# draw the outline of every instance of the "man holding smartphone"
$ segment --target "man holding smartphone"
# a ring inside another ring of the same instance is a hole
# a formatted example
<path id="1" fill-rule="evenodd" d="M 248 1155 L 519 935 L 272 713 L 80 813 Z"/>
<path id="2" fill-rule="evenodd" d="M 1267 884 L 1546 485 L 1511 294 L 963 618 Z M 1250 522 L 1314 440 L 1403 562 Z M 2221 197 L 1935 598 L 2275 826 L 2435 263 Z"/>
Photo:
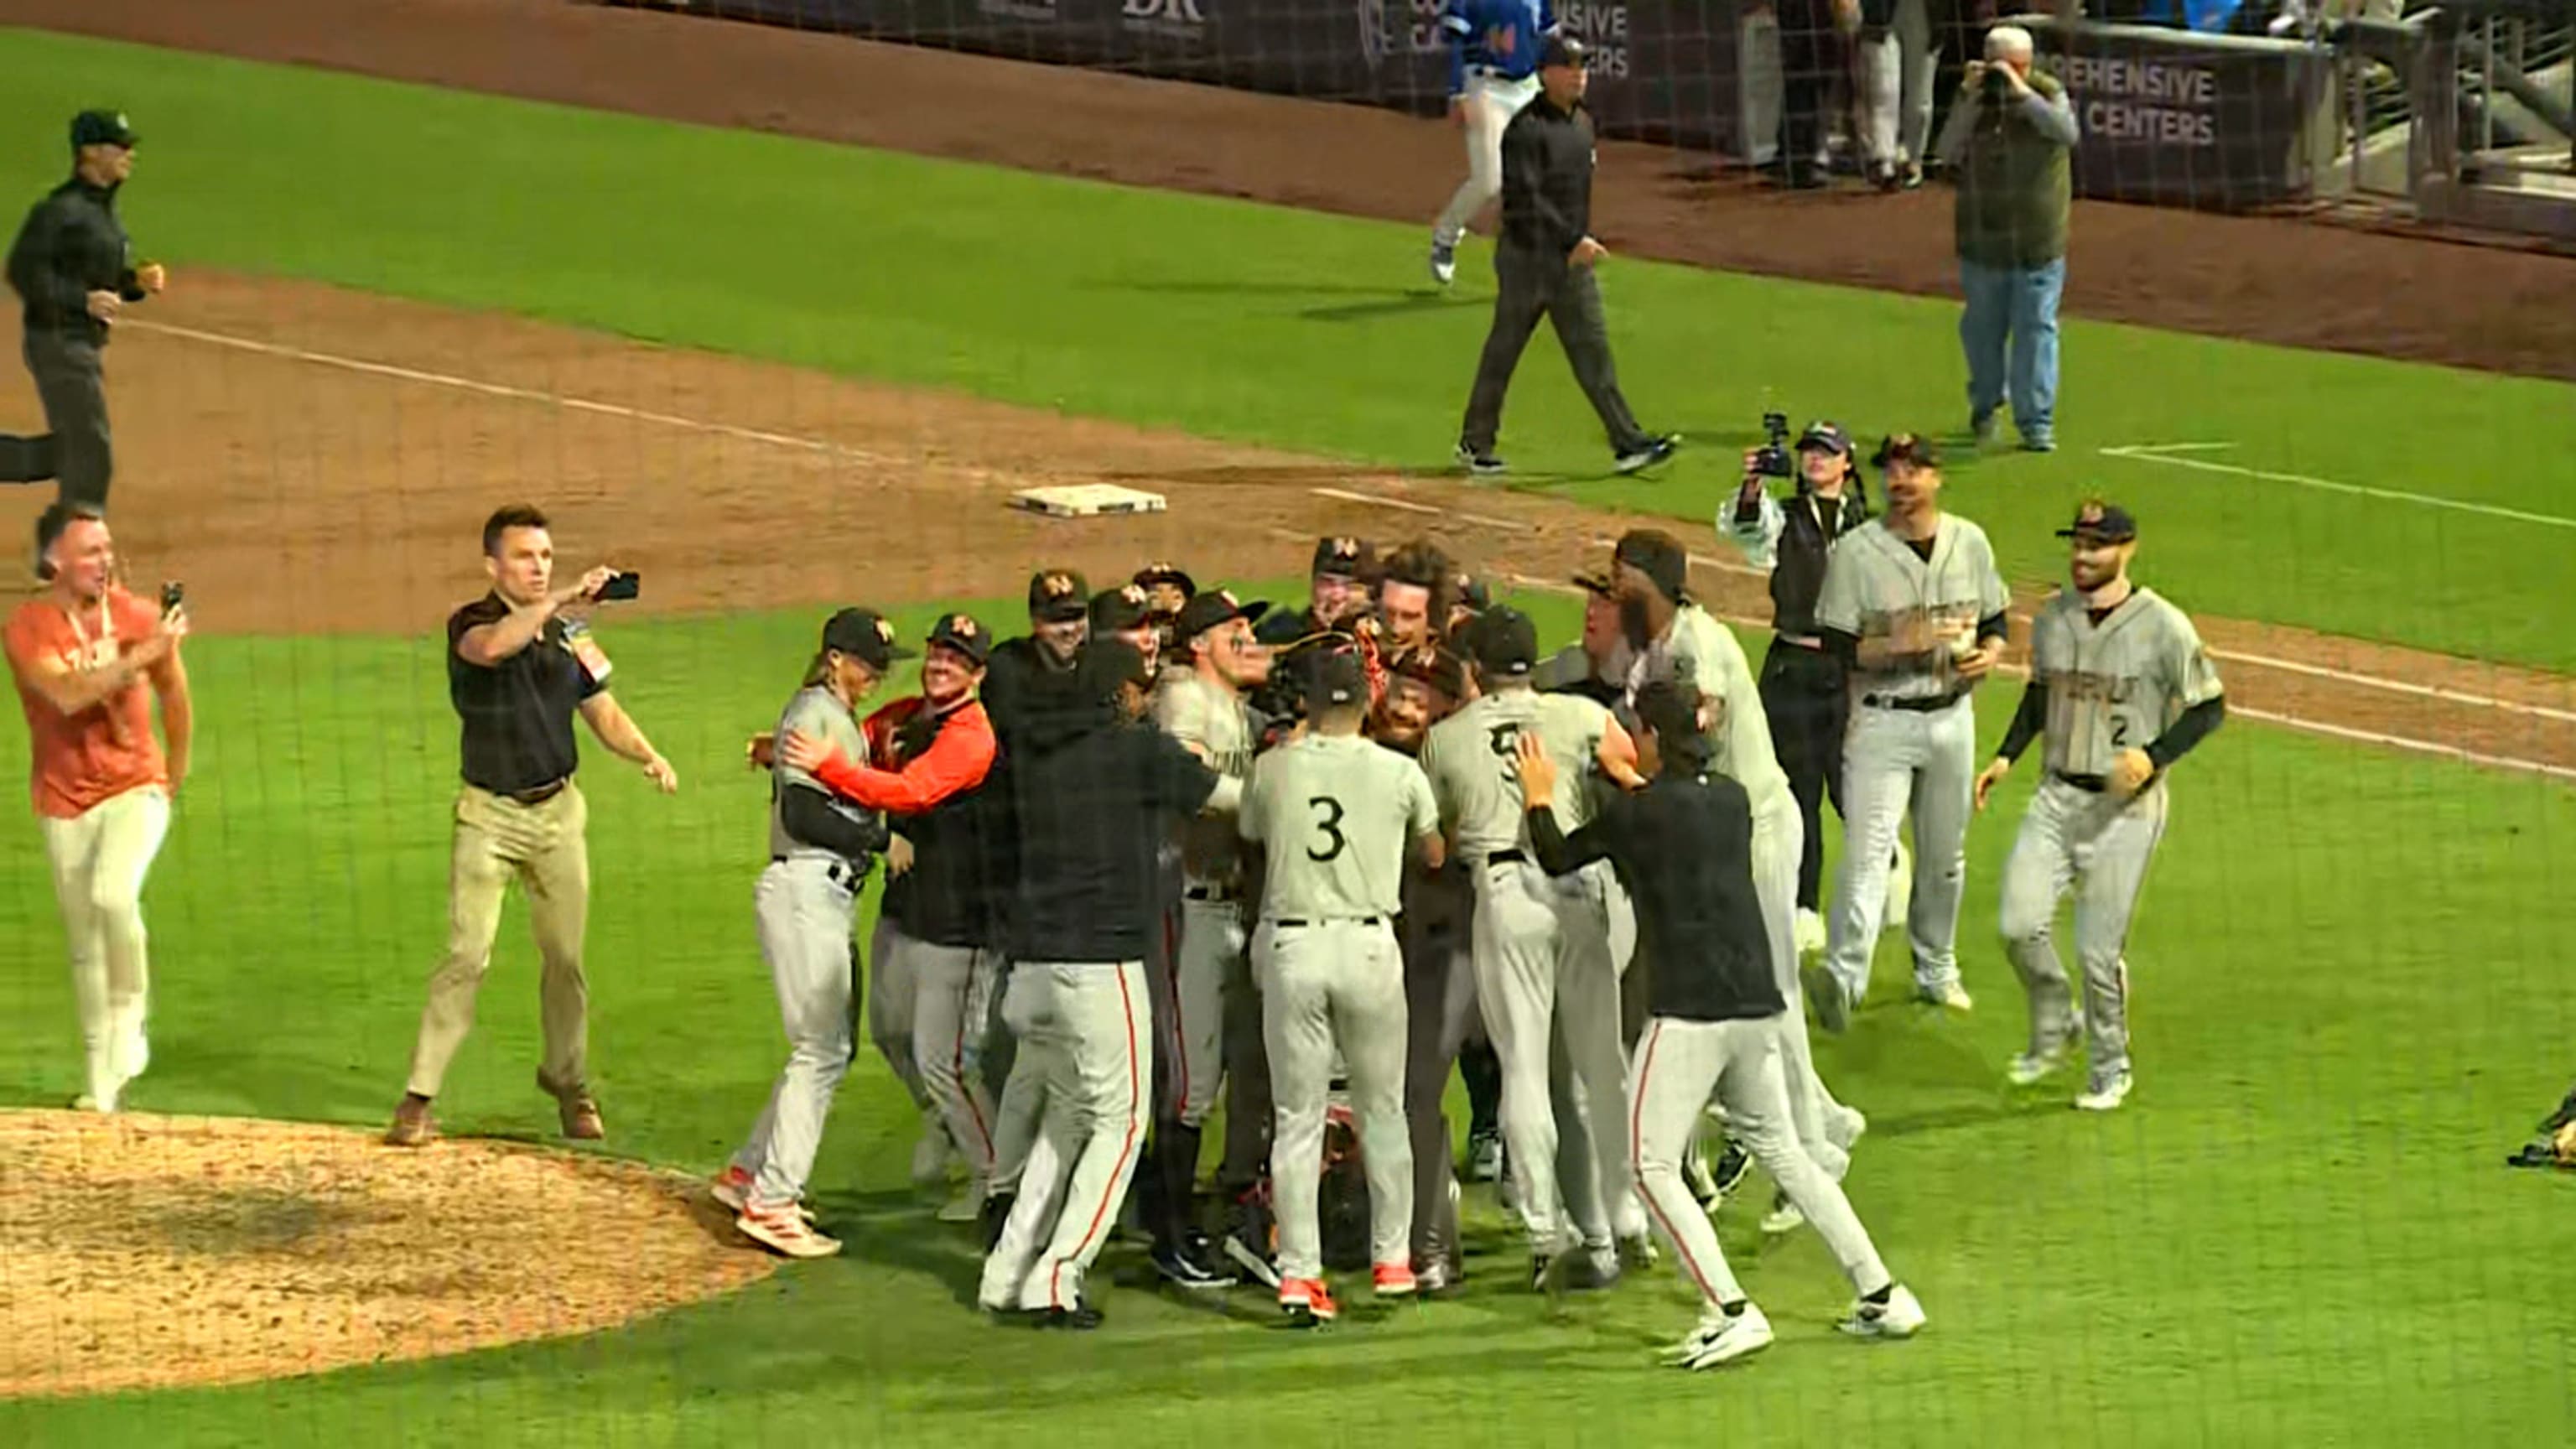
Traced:
<path id="1" fill-rule="evenodd" d="M 537 1084 L 557 1101 L 564 1137 L 601 1140 L 605 1128 L 586 1079 L 587 987 L 582 958 L 589 892 L 585 799 L 572 780 L 578 761 L 571 720 L 577 712 L 604 746 L 641 768 L 664 794 L 676 791 L 676 774 L 606 689 L 612 666 L 582 624 L 560 617 L 566 607 L 611 597 L 634 598 L 636 576 L 599 566 L 565 589 L 552 586 L 554 555 L 547 518 L 533 506 L 515 503 L 496 511 L 483 528 L 484 562 L 493 590 L 450 616 L 447 659 L 451 701 L 460 717 L 463 785 L 455 805 L 448 946 L 442 966 L 432 979 L 407 1088 L 385 1140 L 392 1146 L 421 1146 L 437 1135 L 429 1106 L 468 1030 L 509 880 L 521 880 L 542 961 L 541 995 L 545 1050 Z"/>
<path id="2" fill-rule="evenodd" d="M 193 734 L 191 697 L 177 646 L 189 628 L 171 585 L 159 610 L 118 583 L 114 548 L 101 510 L 91 503 L 56 504 L 46 510 L 38 529 L 38 549 L 52 587 L 17 607 L 6 624 L 6 652 L 26 716 L 33 757 L 33 798 L 49 855 L 69 949 L 87 1054 L 88 1087 L 75 1106 L 114 1113 L 125 1085 L 145 1069 L 149 975 L 140 892 L 169 825 L 172 794 L 186 776 Z M 166 752 L 151 728 L 154 698 L 159 702 Z"/>

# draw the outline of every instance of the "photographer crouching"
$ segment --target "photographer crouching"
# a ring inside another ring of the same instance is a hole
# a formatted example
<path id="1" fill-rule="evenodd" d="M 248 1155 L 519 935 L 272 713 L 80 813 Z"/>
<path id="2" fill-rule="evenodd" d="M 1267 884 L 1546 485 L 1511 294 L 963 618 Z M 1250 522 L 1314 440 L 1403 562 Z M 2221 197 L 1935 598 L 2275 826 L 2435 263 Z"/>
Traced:
<path id="1" fill-rule="evenodd" d="M 1849 705 L 1845 665 L 1825 649 L 1813 615 L 1834 541 L 1870 518 L 1866 486 L 1848 435 L 1833 421 L 1812 422 L 1789 448 L 1786 417 L 1765 414 L 1766 444 L 1745 454 L 1745 473 L 1738 493 L 1717 519 L 1718 531 L 1743 550 L 1751 566 L 1768 570 L 1775 630 L 1757 681 L 1776 755 L 1800 808 L 1805 833 L 1798 874 L 1795 938 L 1802 954 L 1822 949 L 1826 932 L 1819 910 L 1822 844 L 1819 812 L 1829 794 L 1838 812 L 1843 807 L 1842 760 Z M 1766 491 L 1766 479 L 1795 479 L 1795 491 L 1785 502 Z M 1890 880 L 1904 881 L 1910 873 L 1899 868 Z M 1902 921 L 1905 913 L 1899 908 L 1885 919 Z"/>
<path id="2" fill-rule="evenodd" d="M 1969 375 L 1970 425 L 1981 447 L 1997 436 L 1996 414 L 2008 392 L 2014 421 L 2027 451 L 2053 452 L 2059 345 L 2057 320 L 2071 210 L 2071 151 L 2080 136 L 2076 114 L 2057 80 L 2033 69 L 2033 37 L 2018 26 L 1996 26 L 1986 33 L 1985 61 L 1969 64 L 1936 150 L 1958 180 L 1954 228 L 1966 306 L 1959 328 Z"/>

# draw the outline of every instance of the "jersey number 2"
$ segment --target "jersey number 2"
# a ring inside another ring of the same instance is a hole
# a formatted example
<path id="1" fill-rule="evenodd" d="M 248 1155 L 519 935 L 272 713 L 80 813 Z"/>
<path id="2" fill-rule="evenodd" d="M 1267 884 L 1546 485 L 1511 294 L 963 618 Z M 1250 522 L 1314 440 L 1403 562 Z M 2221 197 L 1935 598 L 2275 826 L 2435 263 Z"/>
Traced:
<path id="1" fill-rule="evenodd" d="M 1347 840 L 1340 828 L 1346 812 L 1341 802 L 1331 796 L 1315 796 L 1306 803 L 1317 812 L 1316 830 L 1327 840 L 1327 848 L 1319 851 L 1311 845 L 1306 852 L 1311 862 L 1324 863 L 1337 859 L 1346 848 Z"/>
<path id="2" fill-rule="evenodd" d="M 2129 723 L 2127 718 L 2115 716 L 2112 721 L 2111 742 L 2114 748 L 2125 748 L 2127 744 L 2127 737 L 2129 730 Z"/>

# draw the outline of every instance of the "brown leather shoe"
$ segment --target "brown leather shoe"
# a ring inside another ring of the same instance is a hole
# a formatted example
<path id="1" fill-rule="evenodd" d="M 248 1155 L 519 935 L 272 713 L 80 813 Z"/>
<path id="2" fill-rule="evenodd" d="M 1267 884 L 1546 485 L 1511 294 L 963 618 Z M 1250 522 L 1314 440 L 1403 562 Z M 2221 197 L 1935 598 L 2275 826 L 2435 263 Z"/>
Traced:
<path id="1" fill-rule="evenodd" d="M 387 1146 L 413 1148 L 424 1146 L 436 1139 L 438 1134 L 428 1100 L 407 1095 L 398 1106 L 392 1122 L 383 1139 Z"/>
<path id="2" fill-rule="evenodd" d="M 569 1140 L 592 1141 L 605 1140 L 604 1122 L 597 1103 L 586 1088 L 561 1089 L 541 1070 L 536 1077 L 541 1090 L 557 1098 L 561 1135 Z"/>

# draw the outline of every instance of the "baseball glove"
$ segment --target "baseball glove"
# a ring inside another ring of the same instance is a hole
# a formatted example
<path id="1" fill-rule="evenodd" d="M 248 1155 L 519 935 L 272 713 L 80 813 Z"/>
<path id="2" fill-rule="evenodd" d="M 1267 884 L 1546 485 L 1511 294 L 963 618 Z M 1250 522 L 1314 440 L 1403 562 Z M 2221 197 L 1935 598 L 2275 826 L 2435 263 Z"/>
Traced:
<path id="1" fill-rule="evenodd" d="M 2555 1112 L 2540 1124 L 2539 1135 L 2507 1159 L 2508 1165 L 2576 1170 L 2576 1090 L 2571 1090 Z"/>

